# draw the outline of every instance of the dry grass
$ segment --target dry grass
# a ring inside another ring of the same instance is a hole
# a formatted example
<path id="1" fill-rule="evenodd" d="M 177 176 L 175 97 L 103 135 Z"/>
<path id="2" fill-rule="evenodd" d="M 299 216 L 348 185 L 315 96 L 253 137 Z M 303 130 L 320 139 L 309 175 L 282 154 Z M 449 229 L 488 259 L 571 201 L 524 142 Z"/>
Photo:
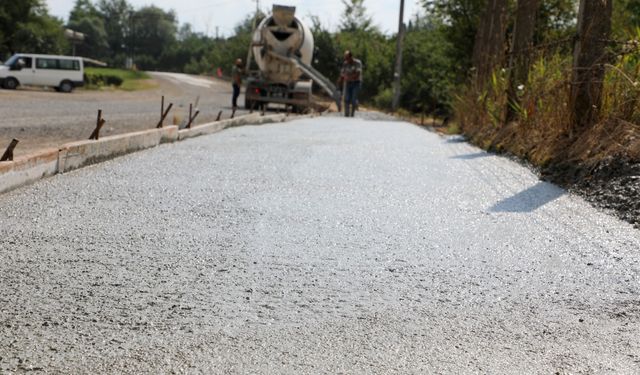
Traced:
<path id="1" fill-rule="evenodd" d="M 605 159 L 623 157 L 632 161 L 640 162 L 640 65 L 640 49 L 617 59 L 614 64 L 608 65 L 603 90 L 604 99 L 599 124 L 578 133 L 572 129 L 569 102 L 570 97 L 571 57 L 558 54 L 539 58 L 532 66 L 527 83 L 518 90 L 520 105 L 516 106 L 517 121 L 505 125 L 507 82 L 505 71 L 497 71 L 485 88 L 470 87 L 455 102 L 456 120 L 465 134 L 475 143 L 486 149 L 510 153 L 527 160 L 535 165 L 543 167 L 553 164 L 570 162 L 587 168 Z"/>

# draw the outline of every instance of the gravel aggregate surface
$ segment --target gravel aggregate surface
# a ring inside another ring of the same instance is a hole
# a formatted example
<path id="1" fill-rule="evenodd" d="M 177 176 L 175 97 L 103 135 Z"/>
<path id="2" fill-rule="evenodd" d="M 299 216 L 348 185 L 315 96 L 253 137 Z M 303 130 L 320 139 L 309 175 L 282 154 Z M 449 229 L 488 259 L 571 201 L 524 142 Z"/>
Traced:
<path id="1" fill-rule="evenodd" d="M 162 146 L 52 178 L 0 196 L 0 373 L 294 373 L 640 373 L 640 234 L 634 227 L 590 206 L 586 201 L 539 179 L 514 161 L 484 153 L 455 137 L 445 138 L 407 123 L 324 117 L 273 125 L 229 129 L 215 135 Z"/>
<path id="2" fill-rule="evenodd" d="M 97 110 L 102 109 L 106 123 L 101 131 L 102 136 L 112 135 L 154 128 L 160 119 L 160 107 L 161 97 L 165 95 L 166 107 L 170 102 L 175 104 L 165 121 L 166 125 L 174 123 L 179 124 L 187 117 L 190 103 L 195 104 L 201 113 L 196 119 L 196 124 L 215 120 L 219 111 L 224 110 L 224 119 L 231 115 L 231 83 L 212 78 L 173 73 L 150 73 L 159 85 L 155 88 L 136 92 L 116 91 L 91 91 L 80 89 L 68 94 L 37 88 L 21 89 L 13 91 L 0 89 L 0 149 L 4 150 L 13 137 L 21 140 L 15 152 L 16 157 L 48 147 L 57 147 L 66 142 L 88 139 L 96 125 Z M 244 103 L 243 96 L 238 103 Z"/>

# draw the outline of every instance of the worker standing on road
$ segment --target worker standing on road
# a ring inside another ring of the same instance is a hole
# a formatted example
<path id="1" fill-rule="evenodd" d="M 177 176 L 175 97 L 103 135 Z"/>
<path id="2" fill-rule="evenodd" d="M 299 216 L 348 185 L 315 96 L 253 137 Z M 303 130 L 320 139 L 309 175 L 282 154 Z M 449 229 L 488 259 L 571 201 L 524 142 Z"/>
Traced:
<path id="1" fill-rule="evenodd" d="M 344 61 L 341 69 L 341 73 L 338 82 L 338 86 L 340 87 L 344 85 L 344 96 L 345 100 L 344 107 L 346 117 L 353 117 L 358 106 L 358 95 L 361 87 L 362 79 L 362 62 L 359 60 L 354 58 L 351 51 L 347 50 L 344 54 Z"/>
<path id="2" fill-rule="evenodd" d="M 237 100 L 240 94 L 242 82 L 242 78 L 244 74 L 244 70 L 243 63 L 242 59 L 238 58 L 235 62 L 234 66 L 232 68 L 232 77 L 233 91 L 232 104 L 233 110 L 237 110 Z"/>

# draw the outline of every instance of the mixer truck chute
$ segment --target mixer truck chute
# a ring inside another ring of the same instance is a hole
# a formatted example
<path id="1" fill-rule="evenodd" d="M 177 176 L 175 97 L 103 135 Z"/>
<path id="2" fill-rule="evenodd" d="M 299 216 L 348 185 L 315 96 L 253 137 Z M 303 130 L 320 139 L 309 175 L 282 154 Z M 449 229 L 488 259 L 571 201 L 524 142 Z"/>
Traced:
<path id="1" fill-rule="evenodd" d="M 245 98 L 245 108 L 250 109 L 272 103 L 277 103 L 292 106 L 296 109 L 308 108 L 311 104 L 312 82 L 313 80 L 334 99 L 339 106 L 340 93 L 329 79 L 325 77 L 311 66 L 315 41 L 309 27 L 295 17 L 295 7 L 274 5 L 272 15 L 264 19 L 253 33 L 251 46 L 253 57 L 259 69 L 248 77 Z"/>

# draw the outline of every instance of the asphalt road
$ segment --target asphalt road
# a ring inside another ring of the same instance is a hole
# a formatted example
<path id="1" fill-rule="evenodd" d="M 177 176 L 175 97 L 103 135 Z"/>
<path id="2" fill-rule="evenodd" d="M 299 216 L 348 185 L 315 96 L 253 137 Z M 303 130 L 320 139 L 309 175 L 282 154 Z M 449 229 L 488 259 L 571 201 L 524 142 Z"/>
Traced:
<path id="1" fill-rule="evenodd" d="M 196 119 L 196 124 L 215 120 L 220 109 L 226 119 L 231 115 L 231 84 L 212 78 L 174 73 L 150 73 L 157 82 L 157 87 L 151 89 L 133 92 L 117 91 L 90 91 L 79 89 L 70 94 L 65 94 L 39 88 L 12 90 L 0 90 L 0 148 L 2 153 L 13 137 L 21 140 L 16 150 L 16 156 L 27 154 L 43 148 L 57 147 L 66 142 L 87 139 L 95 127 L 98 108 L 102 110 L 106 123 L 101 132 L 102 137 L 153 128 L 159 122 L 161 97 L 165 96 L 166 103 L 175 104 L 164 124 L 180 124 L 188 116 L 189 104 L 193 104 L 202 112 Z M 239 103 L 245 103 L 242 96 Z"/>
<path id="2" fill-rule="evenodd" d="M 505 158 L 489 155 L 454 138 L 444 138 L 407 123 L 326 117 L 267 126 L 234 128 L 215 135 L 168 145 L 48 179 L 0 197 L 0 373 L 35 371 L 39 373 L 448 373 L 606 373 L 629 374 L 640 372 L 640 233 L 627 224 L 589 206 L 584 200 L 539 180 L 529 170 Z"/>

